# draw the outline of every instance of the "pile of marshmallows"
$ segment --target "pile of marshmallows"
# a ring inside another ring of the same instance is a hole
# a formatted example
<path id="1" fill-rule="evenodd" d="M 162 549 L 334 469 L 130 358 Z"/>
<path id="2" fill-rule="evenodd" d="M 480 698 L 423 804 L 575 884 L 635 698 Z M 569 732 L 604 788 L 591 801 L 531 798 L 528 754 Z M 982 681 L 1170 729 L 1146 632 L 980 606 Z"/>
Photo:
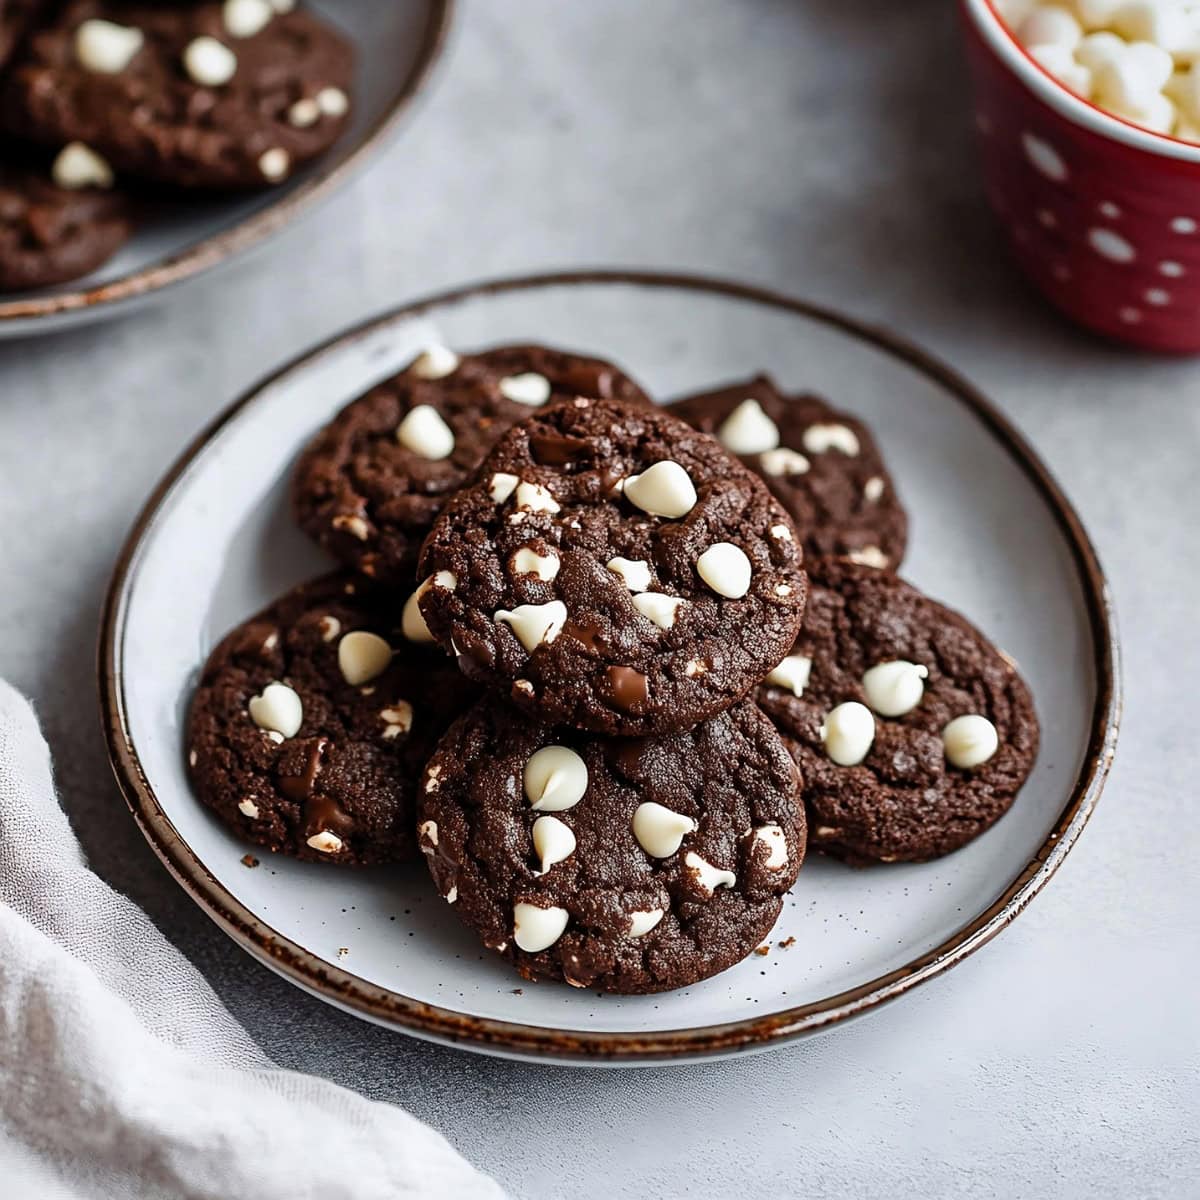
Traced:
<path id="1" fill-rule="evenodd" d="M 1152 131 L 1200 144 L 1200 0 L 996 0 L 997 9 L 1031 57 L 1068 89 L 1113 114 Z"/>

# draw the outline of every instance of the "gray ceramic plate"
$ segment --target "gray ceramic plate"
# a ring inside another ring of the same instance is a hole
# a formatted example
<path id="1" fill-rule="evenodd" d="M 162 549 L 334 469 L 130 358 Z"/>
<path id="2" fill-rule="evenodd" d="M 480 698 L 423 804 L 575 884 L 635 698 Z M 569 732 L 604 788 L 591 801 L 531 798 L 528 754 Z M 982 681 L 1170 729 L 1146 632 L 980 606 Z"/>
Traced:
<path id="1" fill-rule="evenodd" d="M 149 841 L 189 893 L 233 938 L 274 970 L 330 1002 L 399 1030 L 500 1054 L 600 1062 L 672 1061 L 751 1050 L 808 1034 L 873 1008 L 950 968 L 1001 930 L 1048 880 L 1091 815 L 1114 750 L 1119 704 L 1115 635 L 1108 595 L 1091 546 L 1067 500 L 1028 446 L 994 409 L 951 371 L 892 338 L 820 309 L 736 285 L 686 278 L 595 274 L 511 281 L 434 297 L 342 336 L 280 372 L 236 404 L 184 454 L 149 501 L 119 561 L 109 595 L 101 643 L 101 705 L 118 782 Z M 199 666 L 219 634 L 287 588 L 328 565 L 289 522 L 285 486 L 295 453 L 341 404 L 402 365 L 432 338 L 460 348 L 531 338 L 612 357 L 636 374 L 656 395 L 667 396 L 767 368 L 788 388 L 818 388 L 875 426 L 914 522 L 905 575 L 971 616 L 1024 666 L 1043 721 L 1043 749 L 1035 772 L 1009 815 L 971 846 L 939 862 L 856 871 L 815 856 L 804 868 L 770 941 L 770 950 L 701 985 L 662 996 L 623 998 L 548 984 L 523 986 L 502 962 L 484 954 L 433 890 L 423 867 L 351 873 L 269 856 L 257 870 L 242 865 L 243 847 L 191 795 L 183 769 L 182 718 Z"/>
<path id="2" fill-rule="evenodd" d="M 451 16 L 453 0 L 315 0 L 310 7 L 326 15 L 352 38 L 359 51 L 354 120 L 336 146 L 281 187 L 250 196 L 217 198 L 198 196 L 175 202 L 157 201 L 130 241 L 105 266 L 83 279 L 29 293 L 0 293 L 0 337 L 60 331 L 68 326 L 125 312 L 168 286 L 187 280 L 255 246 L 334 191 L 396 128 L 440 52 Z"/>

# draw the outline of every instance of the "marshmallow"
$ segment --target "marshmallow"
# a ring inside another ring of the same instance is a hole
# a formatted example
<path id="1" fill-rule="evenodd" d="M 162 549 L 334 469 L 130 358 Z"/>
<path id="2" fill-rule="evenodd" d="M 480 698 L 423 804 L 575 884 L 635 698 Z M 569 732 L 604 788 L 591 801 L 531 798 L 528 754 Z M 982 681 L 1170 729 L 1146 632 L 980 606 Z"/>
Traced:
<path id="1" fill-rule="evenodd" d="M 438 411 L 429 405 L 417 405 L 408 412 L 396 430 L 396 438 L 405 448 L 428 460 L 435 461 L 448 457 L 455 449 L 455 438 L 452 430 Z"/>
<path id="2" fill-rule="evenodd" d="M 494 615 L 495 622 L 508 624 L 527 652 L 531 653 L 543 643 L 549 644 L 555 640 L 566 622 L 567 610 L 563 602 L 557 600 L 539 605 L 531 604 L 519 606 L 513 610 L 499 610 Z"/>
<path id="3" fill-rule="evenodd" d="M 781 432 L 755 399 L 747 398 L 733 410 L 716 431 L 718 438 L 727 449 L 736 454 L 749 455 L 771 450 L 779 446 Z"/>
<path id="4" fill-rule="evenodd" d="M 553 945 L 563 933 L 569 920 L 569 911 L 558 907 L 541 907 L 528 903 L 516 903 L 514 907 L 514 940 L 520 949 L 529 953 L 537 953 Z"/>
<path id="5" fill-rule="evenodd" d="M 1083 30 L 1075 15 L 1065 8 L 1057 6 L 1036 8 L 1017 27 L 1016 34 L 1019 41 L 1026 48 L 1056 46 L 1072 52 L 1083 38 Z"/>
<path id="6" fill-rule="evenodd" d="M 656 858 L 666 858 L 676 853 L 686 835 L 696 831 L 698 825 L 693 819 L 654 802 L 643 802 L 636 808 L 632 821 L 633 833 L 640 846 L 649 855 Z"/>
<path id="7" fill-rule="evenodd" d="M 680 518 L 690 512 L 698 500 L 693 482 L 683 467 L 669 459 L 654 464 L 642 473 L 629 476 L 623 483 L 623 493 L 630 502 L 649 514 L 672 519 Z"/>
<path id="8" fill-rule="evenodd" d="M 1093 90 L 1093 76 L 1091 70 L 1077 61 L 1072 51 L 1064 46 L 1054 45 L 1032 46 L 1029 51 L 1031 57 L 1046 71 L 1071 91 L 1085 99 L 1090 98 Z"/>
<path id="9" fill-rule="evenodd" d="M 732 599 L 743 598 L 749 590 L 752 576 L 751 563 L 745 552 L 732 543 L 722 542 L 709 547 L 697 560 L 696 569 L 702 580 L 718 595 Z"/>
<path id="10" fill-rule="evenodd" d="M 999 741 L 997 730 L 991 721 L 980 715 L 969 714 L 957 717 L 949 722 L 942 731 L 942 738 L 947 759 L 954 767 L 969 770 L 982 765 L 991 759 L 998 749 Z"/>
<path id="11" fill-rule="evenodd" d="M 583 760 L 575 751 L 560 745 L 545 746 L 533 754 L 526 763 L 523 774 L 523 787 L 532 809 L 541 812 L 561 812 L 573 807 L 584 797 L 589 779 L 587 767 Z"/>
<path id="12" fill-rule="evenodd" d="M 828 756 L 836 764 L 842 766 L 853 766 L 862 762 L 871 748 L 875 734 L 874 718 L 867 706 L 851 700 L 837 706 L 828 713 L 820 732 Z"/>

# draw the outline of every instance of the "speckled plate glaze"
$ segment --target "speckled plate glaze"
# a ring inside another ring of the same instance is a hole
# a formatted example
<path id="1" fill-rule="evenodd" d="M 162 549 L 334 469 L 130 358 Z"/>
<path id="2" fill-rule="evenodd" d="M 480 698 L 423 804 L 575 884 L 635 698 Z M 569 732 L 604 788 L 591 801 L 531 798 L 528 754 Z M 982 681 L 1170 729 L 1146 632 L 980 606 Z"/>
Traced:
<path id="1" fill-rule="evenodd" d="M 100 653 L 101 708 L 117 779 L 146 837 L 187 891 L 229 935 L 274 970 L 327 1001 L 392 1028 L 486 1052 L 559 1061 L 641 1064 L 746 1052 L 811 1034 L 890 1001 L 956 964 L 1006 926 L 1053 874 L 1093 811 L 1114 751 L 1119 711 L 1117 652 L 1111 603 L 1091 545 L 1070 505 L 1030 448 L 994 408 L 953 372 L 897 339 L 812 305 L 735 284 L 686 277 L 595 273 L 505 281 L 432 297 L 343 335 L 281 371 L 236 403 L 186 451 L 150 499 L 118 561 L 104 616 Z M 289 521 L 285 485 L 293 458 L 310 434 L 347 400 L 399 367 L 432 338 L 460 348 L 533 338 L 611 357 L 663 398 L 767 368 L 786 388 L 817 388 L 873 424 L 914 521 L 906 576 L 969 615 L 1023 665 L 1043 721 L 1043 748 L 1035 773 L 1009 815 L 973 845 L 939 862 L 858 871 L 814 856 L 803 870 L 764 953 L 718 977 L 674 994 L 628 998 L 522 981 L 481 950 L 432 889 L 423 866 L 349 873 L 267 856 L 255 870 L 242 865 L 243 847 L 192 797 L 184 774 L 183 715 L 200 663 L 222 631 L 326 563 Z"/>
<path id="2" fill-rule="evenodd" d="M 0 337 L 47 333 L 125 312 L 166 288 L 226 262 L 273 235 L 339 187 L 395 131 L 442 49 L 454 0 L 313 0 L 311 8 L 323 13 L 352 39 L 359 53 L 352 125 L 332 148 L 282 186 L 252 195 L 223 197 L 195 196 L 148 205 L 131 240 L 105 265 L 84 279 L 26 293 L 0 293 Z"/>

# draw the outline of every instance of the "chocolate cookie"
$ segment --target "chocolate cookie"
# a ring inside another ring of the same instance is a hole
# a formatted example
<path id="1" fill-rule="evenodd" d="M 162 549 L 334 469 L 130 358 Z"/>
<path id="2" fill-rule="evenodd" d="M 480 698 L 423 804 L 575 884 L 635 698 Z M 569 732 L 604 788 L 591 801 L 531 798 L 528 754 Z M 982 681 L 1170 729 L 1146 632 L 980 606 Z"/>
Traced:
<path id="1" fill-rule="evenodd" d="M 69 189 L 56 186 L 45 172 L 33 167 L 0 164 L 0 291 L 18 291 L 67 281 L 88 274 L 106 261 L 127 239 L 132 229 L 127 204 L 123 196 L 95 187 Z"/>
<path id="2" fill-rule="evenodd" d="M 49 0 L 0 0 L 0 70 L 4 67 L 21 42 L 27 31 L 49 6 Z"/>
<path id="3" fill-rule="evenodd" d="M 615 367 L 600 360 L 536 346 L 501 347 L 461 357 L 442 347 L 430 348 L 406 369 L 349 404 L 317 436 L 298 463 L 293 482 L 293 505 L 300 527 L 343 562 L 371 576 L 412 586 L 420 546 L 449 495 L 465 484 L 501 434 L 543 404 L 579 396 L 649 402 L 638 385 Z"/>
<path id="4" fill-rule="evenodd" d="M 398 861 L 414 853 L 414 787 L 426 760 L 450 721 L 469 704 L 475 692 L 440 651 L 412 646 L 393 634 L 390 602 L 344 575 L 334 575 L 297 588 L 228 635 L 210 655 L 192 704 L 187 735 L 188 770 L 199 797 L 236 834 L 270 849 L 304 859 L 352 865 Z"/>
<path id="5" fill-rule="evenodd" d="M 815 395 L 784 396 L 767 375 L 675 402 L 668 410 L 717 438 L 763 478 L 795 521 L 807 555 L 842 555 L 871 566 L 896 568 L 904 556 L 908 522 L 873 436 L 860 420 L 834 409 Z"/>
<path id="6" fill-rule="evenodd" d="M 771 930 L 801 864 L 805 841 L 798 775 L 780 738 L 756 706 L 746 701 L 687 732 L 657 739 L 611 740 L 531 723 L 497 699 L 487 699 L 452 726 L 427 767 L 419 796 L 419 840 L 437 888 L 488 947 L 501 953 L 528 979 L 553 979 L 619 993 L 647 993 L 682 987 L 716 974 L 747 956 Z"/>
<path id="7" fill-rule="evenodd" d="M 409 607 L 410 633 L 423 617 L 434 638 L 455 652 L 464 673 L 505 689 L 519 708 L 542 721 L 620 735 L 660 734 L 688 728 L 743 697 L 787 651 L 800 627 L 806 580 L 792 524 L 765 486 L 714 440 L 660 410 L 579 399 L 537 413 L 506 433 L 481 467 L 475 483 L 448 502 L 422 550 L 422 574 L 428 577 Z"/>
<path id="8" fill-rule="evenodd" d="M 804 777 L 811 847 L 854 863 L 928 860 L 957 849 L 989 828 L 1008 810 L 1036 760 L 1040 732 L 1031 697 L 1014 664 L 963 618 L 889 573 L 845 561 L 809 560 L 810 592 L 803 627 L 792 651 L 757 691 L 757 700 L 785 736 Z"/>
<path id="9" fill-rule="evenodd" d="M 346 126 L 354 55 L 349 43 L 323 21 L 303 10 L 280 12 L 267 0 L 234 0 L 230 3 L 160 4 L 122 0 L 69 0 L 49 25 L 33 33 L 16 59 L 4 92 L 4 121 L 12 132 L 55 148 L 74 140 L 85 144 L 119 172 L 178 186 L 220 189 L 258 188 L 284 181 L 296 167 L 324 151 Z"/>

